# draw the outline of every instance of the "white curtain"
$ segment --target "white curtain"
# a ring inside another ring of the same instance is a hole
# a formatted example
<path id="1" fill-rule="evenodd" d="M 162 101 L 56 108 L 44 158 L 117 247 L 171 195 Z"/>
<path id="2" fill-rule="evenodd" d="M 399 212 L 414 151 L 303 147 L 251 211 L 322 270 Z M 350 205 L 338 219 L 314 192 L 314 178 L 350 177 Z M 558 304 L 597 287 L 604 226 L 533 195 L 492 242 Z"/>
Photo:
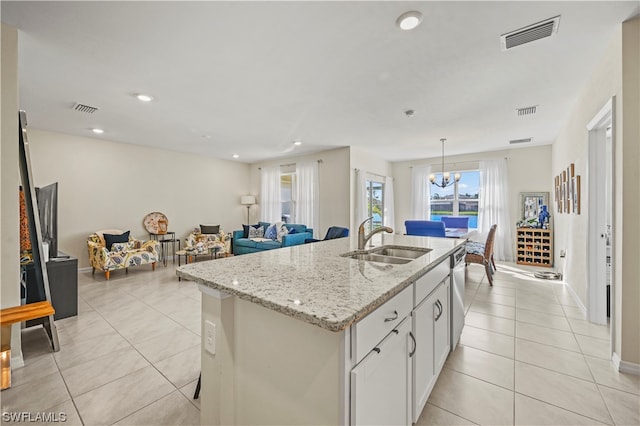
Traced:
<path id="1" fill-rule="evenodd" d="M 491 226 L 497 224 L 494 246 L 494 257 L 498 260 L 513 261 L 513 243 L 512 230 L 513 224 L 511 223 L 508 194 L 508 177 L 506 160 L 502 158 L 497 160 L 487 160 L 479 162 L 480 172 L 480 187 L 479 202 L 478 229 L 483 235 L 487 235 Z"/>
<path id="2" fill-rule="evenodd" d="M 314 234 L 318 232 L 319 200 L 318 160 L 301 162 L 296 164 L 297 183 L 296 188 L 296 210 L 295 217 L 297 222 L 305 225 L 314 229 Z"/>
<path id="3" fill-rule="evenodd" d="M 366 172 L 355 168 L 356 178 L 356 190 L 355 217 L 355 221 L 354 228 L 358 226 L 364 220 L 369 217 L 368 214 L 367 198 L 366 189 Z"/>
<path id="4" fill-rule="evenodd" d="M 413 166 L 411 170 L 411 220 L 430 220 L 430 184 L 428 179 L 432 167 L 428 166 Z"/>
<path id="5" fill-rule="evenodd" d="M 282 208 L 280 194 L 280 166 L 274 166 L 270 167 L 262 167 L 261 176 L 261 198 L 260 202 L 261 208 L 261 221 L 273 223 L 282 220 Z"/>
<path id="6" fill-rule="evenodd" d="M 384 225 L 390 227 L 395 231 L 394 198 L 394 181 L 393 177 L 386 176 L 385 178 L 384 197 L 385 197 L 384 204 Z"/>

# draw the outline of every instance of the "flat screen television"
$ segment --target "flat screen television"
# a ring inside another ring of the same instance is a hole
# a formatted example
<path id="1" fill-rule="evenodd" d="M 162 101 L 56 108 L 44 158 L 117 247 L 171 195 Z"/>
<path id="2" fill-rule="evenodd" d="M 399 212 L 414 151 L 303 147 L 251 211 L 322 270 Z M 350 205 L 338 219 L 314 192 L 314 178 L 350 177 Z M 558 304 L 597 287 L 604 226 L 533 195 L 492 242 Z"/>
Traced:
<path id="1" fill-rule="evenodd" d="M 58 223 L 57 219 L 58 213 L 57 199 L 58 187 L 58 183 L 56 182 L 49 185 L 35 189 L 42 237 L 42 242 L 49 244 L 49 257 L 52 258 L 58 257 L 58 249 L 57 245 L 58 239 Z"/>

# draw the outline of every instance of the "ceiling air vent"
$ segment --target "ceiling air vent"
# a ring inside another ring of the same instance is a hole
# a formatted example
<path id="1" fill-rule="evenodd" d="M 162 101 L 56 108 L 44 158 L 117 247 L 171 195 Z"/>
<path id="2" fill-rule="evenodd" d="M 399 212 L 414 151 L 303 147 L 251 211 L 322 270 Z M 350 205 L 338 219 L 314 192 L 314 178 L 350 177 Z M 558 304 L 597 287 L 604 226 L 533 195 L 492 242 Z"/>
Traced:
<path id="1" fill-rule="evenodd" d="M 517 115 L 520 116 L 532 115 L 536 113 L 537 111 L 537 105 L 533 105 L 535 106 L 531 106 L 517 109 Z"/>
<path id="2" fill-rule="evenodd" d="M 77 111 L 86 113 L 91 114 L 98 110 L 100 108 L 79 103 L 75 103 L 73 107 L 73 109 Z"/>
<path id="3" fill-rule="evenodd" d="M 515 144 L 528 143 L 532 142 L 532 138 L 526 138 L 522 139 L 518 139 L 509 141 L 510 144 Z"/>
<path id="4" fill-rule="evenodd" d="M 549 37 L 557 33 L 560 17 L 560 15 L 557 16 L 502 35 L 500 36 L 502 50 L 505 51 L 514 47 L 544 38 Z"/>

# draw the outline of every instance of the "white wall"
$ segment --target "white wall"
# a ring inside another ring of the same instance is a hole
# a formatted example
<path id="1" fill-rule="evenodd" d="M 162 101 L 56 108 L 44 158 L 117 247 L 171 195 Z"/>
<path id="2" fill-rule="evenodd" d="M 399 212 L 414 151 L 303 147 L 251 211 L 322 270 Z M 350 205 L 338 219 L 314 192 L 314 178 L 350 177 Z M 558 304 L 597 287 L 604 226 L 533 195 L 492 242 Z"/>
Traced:
<path id="1" fill-rule="evenodd" d="M 350 189 L 350 213 L 351 211 L 350 220 L 352 233 L 355 234 L 360 221 L 356 219 L 355 215 L 356 207 L 356 183 L 355 168 L 374 176 L 379 177 L 393 176 L 393 167 L 391 163 L 373 154 L 358 147 L 350 147 L 350 167 L 349 174 L 351 182 Z M 394 180 L 394 197 L 396 184 Z M 399 232 L 395 227 L 394 231 Z"/>
<path id="2" fill-rule="evenodd" d="M 20 183 L 19 165 L 18 132 L 18 37 L 17 29 L 1 23 L 1 68 L 0 72 L 2 93 L 1 104 L 1 127 L 0 164 L 1 181 L 0 188 L 0 278 L 1 308 L 20 305 L 19 218 L 19 198 L 18 190 Z M 20 324 L 15 324 L 12 328 L 12 364 L 14 368 L 23 364 L 20 340 Z M 3 336 L 3 340 L 8 336 Z"/>
<path id="3" fill-rule="evenodd" d="M 553 175 L 557 174 L 573 162 L 577 174 L 585 177 L 582 192 L 582 215 L 563 214 L 556 217 L 556 242 L 568 249 L 565 279 L 579 297 L 584 305 L 588 307 L 587 276 L 587 252 L 588 188 L 589 178 L 586 174 L 586 165 L 588 158 L 588 137 L 586 126 L 612 96 L 616 96 L 615 110 L 616 114 L 614 148 L 614 245 L 613 249 L 614 269 L 614 310 L 615 320 L 614 351 L 626 362 L 640 364 L 640 337 L 638 333 L 640 292 L 639 287 L 640 265 L 638 261 L 638 242 L 640 238 L 640 226 L 638 221 L 640 177 L 637 169 L 640 163 L 639 138 L 640 71 L 638 65 L 640 54 L 640 42 L 639 19 L 621 25 L 617 31 L 589 82 L 583 89 L 562 131 L 553 145 Z"/>
<path id="4" fill-rule="evenodd" d="M 255 223 L 261 220 L 260 215 L 261 167 L 290 164 L 297 161 L 322 160 L 319 166 L 319 229 L 314 229 L 314 238 L 323 239 L 329 226 L 349 227 L 349 148 L 339 148 L 302 156 L 282 158 L 259 163 L 251 164 L 251 182 L 249 194 L 256 195 L 258 204 L 251 207 L 250 222 Z M 240 225 L 246 221 L 246 210 L 243 218 L 234 229 L 241 229 Z"/>
<path id="5" fill-rule="evenodd" d="M 512 226 L 514 238 L 512 242 L 515 253 L 515 233 L 516 223 L 520 218 L 520 192 L 549 192 L 550 204 L 553 199 L 551 165 L 551 145 L 544 145 L 527 148 L 509 149 L 498 151 L 445 157 L 445 169 L 452 171 L 478 170 L 478 161 L 501 158 L 507 158 L 509 192 L 510 226 Z M 441 157 L 430 158 L 394 163 L 393 169 L 396 185 L 396 214 L 395 218 L 396 229 L 404 231 L 404 220 L 413 219 L 411 211 L 411 167 L 415 165 L 431 165 L 438 170 L 441 161 Z M 553 227 L 554 213 L 551 210 L 551 221 Z"/>
<path id="6" fill-rule="evenodd" d="M 640 18 L 622 24 L 622 85 L 623 89 L 622 120 L 622 144 L 620 156 L 616 156 L 616 168 L 621 163 L 619 170 L 616 174 L 618 192 L 624 202 L 622 211 L 617 213 L 615 224 L 617 241 L 615 251 L 621 255 L 615 257 L 616 282 L 620 284 L 616 303 L 621 305 L 615 321 L 621 325 L 615 349 L 623 361 L 635 364 L 636 372 L 640 371 L 640 333 L 638 332 L 640 323 L 640 262 L 638 262 L 638 243 L 640 239 L 640 222 L 637 215 L 640 210 L 640 174 L 639 170 L 640 158 Z"/>
<path id="7" fill-rule="evenodd" d="M 88 236 L 97 230 L 113 228 L 131 231 L 131 236 L 148 240 L 148 235 L 142 223 L 144 216 L 157 210 L 167 215 L 170 230 L 183 240 L 192 229 L 202 224 L 220 224 L 222 230 L 231 231 L 240 225 L 245 211 L 239 198 L 249 190 L 249 168 L 247 164 L 103 140 L 29 129 L 34 183 L 37 187 L 58 181 L 58 249 L 79 258 L 79 267 L 89 267 L 86 241 Z"/>
<path id="8" fill-rule="evenodd" d="M 557 261 L 561 249 L 567 249 L 566 265 L 564 272 L 564 279 L 573 289 L 584 305 L 588 306 L 587 287 L 587 250 L 588 188 L 589 178 L 587 174 L 588 154 L 588 135 L 586 125 L 614 94 L 621 92 L 620 51 L 620 38 L 619 33 L 612 42 L 589 83 L 584 88 L 553 146 L 553 176 L 558 175 L 573 162 L 575 166 L 575 174 L 582 176 L 581 205 L 581 214 L 556 214 L 556 251 L 555 256 Z"/>

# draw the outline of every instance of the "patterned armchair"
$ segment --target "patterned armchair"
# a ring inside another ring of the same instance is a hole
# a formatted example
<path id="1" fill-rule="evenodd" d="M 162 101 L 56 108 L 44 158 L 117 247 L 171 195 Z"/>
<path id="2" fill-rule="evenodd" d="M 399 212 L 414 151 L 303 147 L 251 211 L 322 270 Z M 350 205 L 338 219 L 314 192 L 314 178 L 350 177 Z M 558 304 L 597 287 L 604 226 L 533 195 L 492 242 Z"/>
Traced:
<path id="1" fill-rule="evenodd" d="M 201 233 L 200 228 L 195 228 L 188 236 L 186 239 L 185 251 L 195 251 L 201 253 L 208 252 L 217 248 L 216 254 L 229 254 L 231 249 L 230 240 L 230 235 L 221 230 L 216 233 L 209 234 Z"/>
<path id="2" fill-rule="evenodd" d="M 113 230 L 102 230 L 90 235 L 87 242 L 90 262 L 92 269 L 92 275 L 97 268 L 105 273 L 106 280 L 109 280 L 111 271 L 124 268 L 127 273 L 129 267 L 137 266 L 145 264 L 151 264 L 153 271 L 159 258 L 159 245 L 158 241 L 152 240 L 146 242 L 130 237 L 126 243 L 113 243 L 110 251 L 106 246 L 104 234 L 120 235 L 124 231 L 112 229 Z"/>

